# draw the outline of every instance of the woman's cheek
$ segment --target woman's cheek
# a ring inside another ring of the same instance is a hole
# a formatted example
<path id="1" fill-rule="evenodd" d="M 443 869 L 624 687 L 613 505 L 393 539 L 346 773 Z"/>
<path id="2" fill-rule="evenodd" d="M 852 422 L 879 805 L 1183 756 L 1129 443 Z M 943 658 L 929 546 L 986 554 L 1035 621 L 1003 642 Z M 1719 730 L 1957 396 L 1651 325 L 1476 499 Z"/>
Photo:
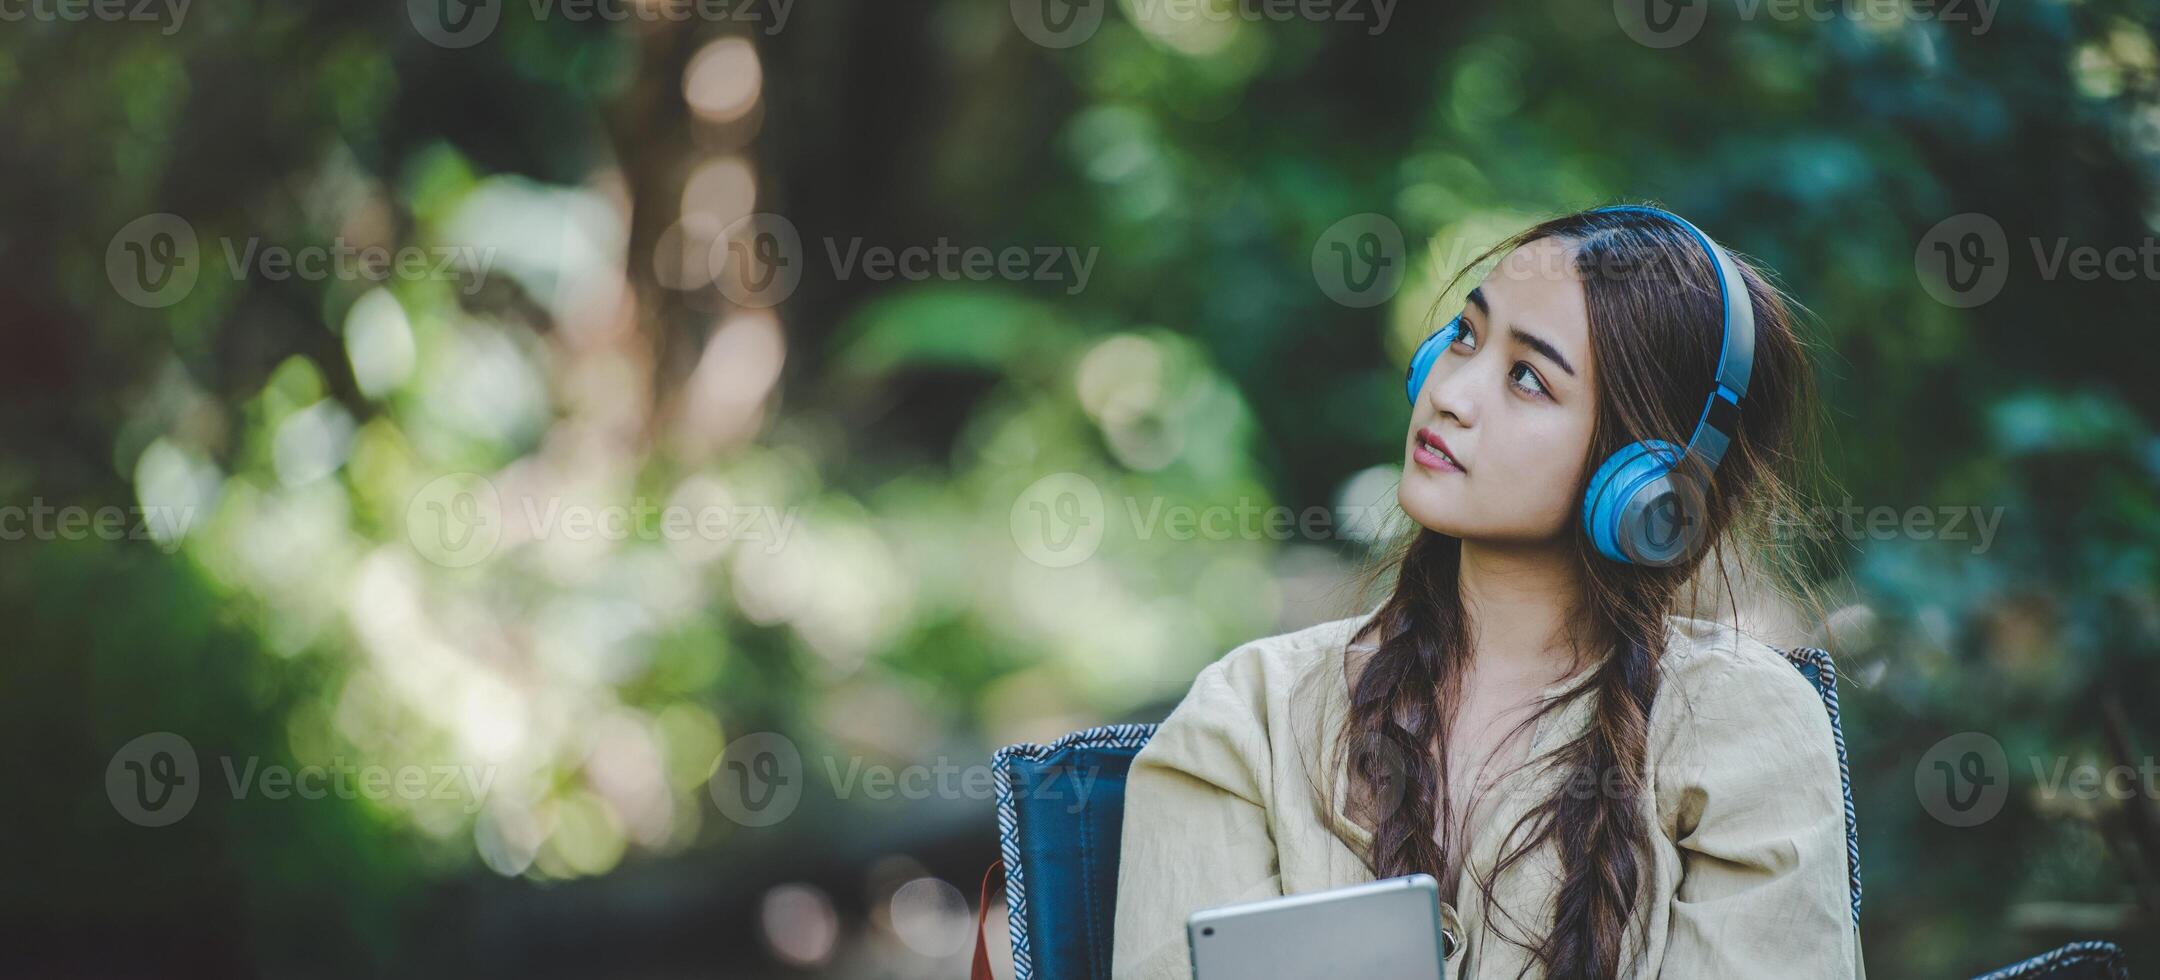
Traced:
<path id="1" fill-rule="evenodd" d="M 1516 471 L 1526 475 L 1507 493 L 1518 509 L 1515 523 L 1540 538 L 1562 533 L 1577 511 L 1576 488 L 1579 482 L 1578 468 L 1558 461 L 1565 458 L 1541 452 L 1535 460 L 1523 460 Z"/>

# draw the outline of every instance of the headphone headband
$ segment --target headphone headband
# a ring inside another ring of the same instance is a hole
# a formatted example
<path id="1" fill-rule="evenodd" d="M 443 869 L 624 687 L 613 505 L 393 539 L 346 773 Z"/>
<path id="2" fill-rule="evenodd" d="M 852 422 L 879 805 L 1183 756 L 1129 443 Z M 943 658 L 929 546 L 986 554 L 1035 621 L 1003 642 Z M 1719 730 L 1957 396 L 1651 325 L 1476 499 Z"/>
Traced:
<path id="1" fill-rule="evenodd" d="M 1756 338 L 1752 303 L 1738 268 L 1724 249 L 1692 223 L 1669 211 L 1645 205 L 1619 205 L 1594 209 L 1592 213 L 1628 213 L 1650 215 L 1671 222 L 1687 232 L 1703 250 L 1715 269 L 1722 313 L 1722 336 L 1714 387 L 1683 452 L 1700 460 L 1705 478 L 1719 464 L 1736 435 L 1740 404 L 1749 386 Z"/>

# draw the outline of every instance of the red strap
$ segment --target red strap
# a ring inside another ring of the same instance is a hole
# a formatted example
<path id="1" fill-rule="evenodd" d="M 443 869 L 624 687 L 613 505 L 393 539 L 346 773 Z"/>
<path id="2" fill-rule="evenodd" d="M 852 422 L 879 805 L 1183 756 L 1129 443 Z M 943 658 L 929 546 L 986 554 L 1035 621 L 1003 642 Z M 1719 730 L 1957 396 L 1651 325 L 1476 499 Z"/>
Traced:
<path id="1" fill-rule="evenodd" d="M 976 946 L 970 980 L 997 980 L 990 964 L 986 930 L 987 917 L 990 907 L 988 899 L 991 876 L 1003 870 L 1002 858 L 998 858 L 988 867 L 983 878 L 979 900 L 979 907 Z"/>

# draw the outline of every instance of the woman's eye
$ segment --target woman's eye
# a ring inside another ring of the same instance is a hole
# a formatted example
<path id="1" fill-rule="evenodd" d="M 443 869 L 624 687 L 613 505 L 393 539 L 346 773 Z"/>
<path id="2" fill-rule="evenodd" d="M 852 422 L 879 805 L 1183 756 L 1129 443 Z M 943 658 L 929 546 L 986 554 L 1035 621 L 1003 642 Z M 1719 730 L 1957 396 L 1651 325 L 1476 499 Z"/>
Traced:
<path id="1" fill-rule="evenodd" d="M 1512 385 L 1532 395 L 1543 395 L 1547 394 L 1544 384 L 1532 367 L 1525 362 L 1517 362 L 1509 377 Z"/>
<path id="2" fill-rule="evenodd" d="M 1454 342 L 1454 346 L 1459 346 L 1466 350 L 1473 351 L 1477 350 L 1477 343 L 1475 335 L 1468 325 L 1464 323 L 1459 328 Z"/>

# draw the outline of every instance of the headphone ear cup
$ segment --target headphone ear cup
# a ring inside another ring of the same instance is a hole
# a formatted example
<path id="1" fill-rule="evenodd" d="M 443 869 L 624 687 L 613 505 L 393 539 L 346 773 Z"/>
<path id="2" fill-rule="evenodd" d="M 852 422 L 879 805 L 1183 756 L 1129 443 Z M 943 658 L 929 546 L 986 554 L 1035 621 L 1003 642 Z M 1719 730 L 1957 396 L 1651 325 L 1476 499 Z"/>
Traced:
<path id="1" fill-rule="evenodd" d="M 1418 347 L 1406 372 L 1406 393 L 1409 403 L 1415 404 L 1432 366 L 1443 352 L 1454 342 L 1461 330 L 1461 318 L 1457 316 L 1425 339 Z"/>
<path id="2" fill-rule="evenodd" d="M 1616 536 L 1622 551 L 1636 564 L 1658 567 L 1670 567 L 1683 564 L 1695 553 L 1704 529 L 1702 495 L 1693 482 L 1668 468 L 1656 472 L 1637 486 L 1619 515 Z"/>
<path id="3" fill-rule="evenodd" d="M 1609 559 L 1625 563 L 1636 563 L 1622 543 L 1623 534 L 1640 529 L 1626 527 L 1630 504 L 1648 486 L 1671 471 L 1683 454 L 1681 447 L 1664 440 L 1646 440 L 1632 443 L 1615 452 L 1602 463 L 1586 486 L 1582 513 L 1585 529 L 1597 551 Z"/>

